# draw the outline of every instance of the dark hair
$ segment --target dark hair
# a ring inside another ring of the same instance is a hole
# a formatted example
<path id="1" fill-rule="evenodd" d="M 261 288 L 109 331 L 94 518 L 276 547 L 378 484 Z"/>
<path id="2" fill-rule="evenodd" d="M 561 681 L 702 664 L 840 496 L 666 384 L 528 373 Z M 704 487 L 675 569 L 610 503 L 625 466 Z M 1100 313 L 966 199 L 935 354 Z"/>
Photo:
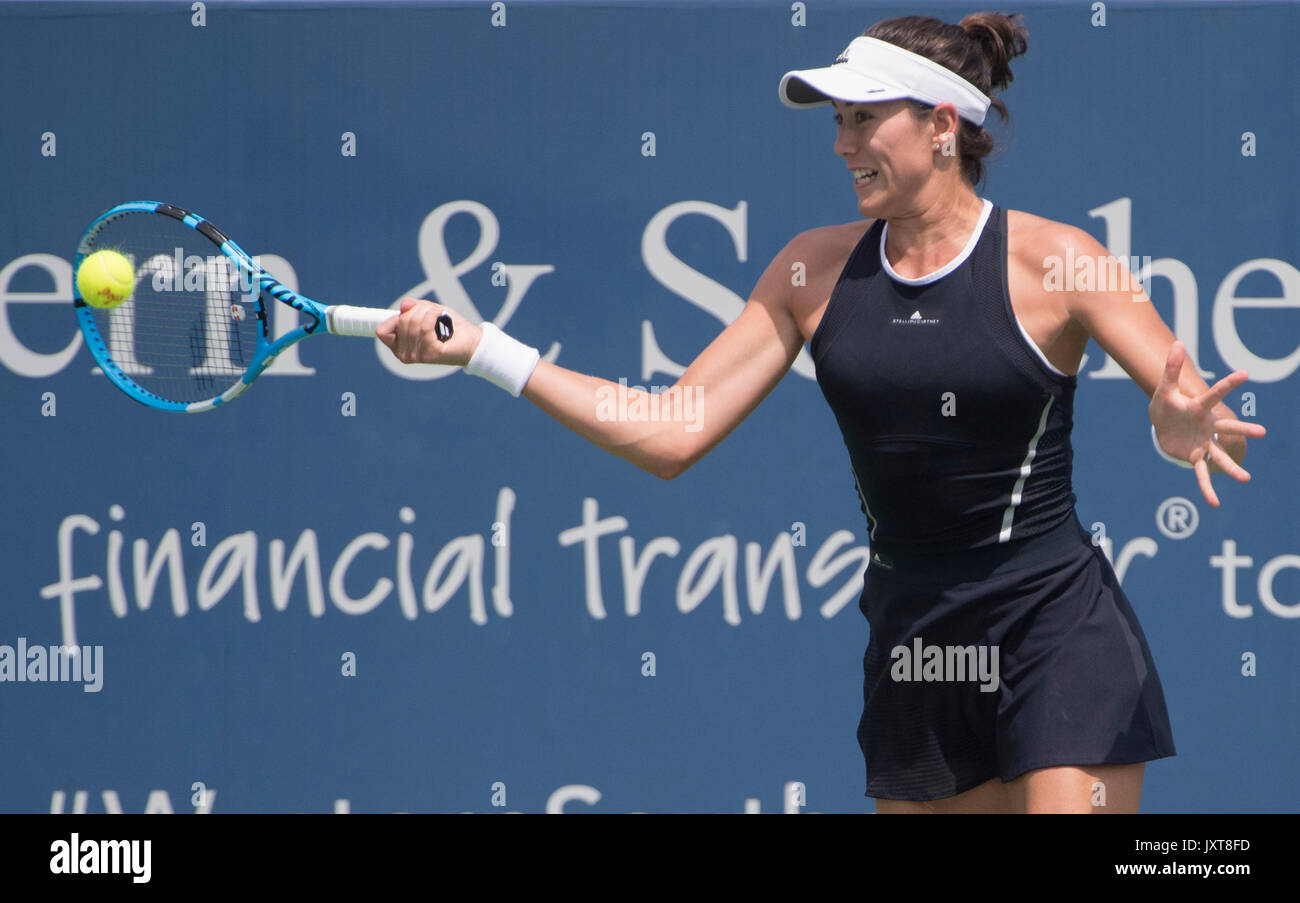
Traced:
<path id="1" fill-rule="evenodd" d="M 1022 15 L 996 12 L 978 12 L 965 16 L 957 26 L 926 16 L 905 16 L 880 21 L 866 30 L 863 35 L 891 43 L 931 60 L 961 76 L 990 97 L 992 107 L 1004 121 L 1008 119 L 1007 109 L 1001 99 L 992 96 L 992 91 L 1005 89 L 1013 79 L 1009 66 L 1009 60 L 1026 52 L 1028 32 L 1022 23 Z M 982 159 L 992 152 L 995 141 L 986 129 L 961 118 L 957 144 L 960 155 L 963 175 L 973 188 L 982 181 L 984 173 Z M 927 115 L 934 106 L 911 100 L 913 112 L 920 116 Z"/>

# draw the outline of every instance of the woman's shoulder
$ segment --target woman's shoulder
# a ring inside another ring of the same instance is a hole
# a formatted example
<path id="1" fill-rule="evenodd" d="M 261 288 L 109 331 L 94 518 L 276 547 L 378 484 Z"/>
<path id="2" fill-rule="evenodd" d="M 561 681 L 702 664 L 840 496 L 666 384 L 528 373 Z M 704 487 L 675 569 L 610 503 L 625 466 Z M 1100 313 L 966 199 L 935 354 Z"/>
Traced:
<path id="1" fill-rule="evenodd" d="M 807 262 L 811 271 L 827 263 L 844 262 L 875 221 L 871 219 L 859 219 L 850 222 L 816 227 L 800 232 L 791 239 L 782 253 Z"/>
<path id="2" fill-rule="evenodd" d="M 1093 253 L 1098 243 L 1092 235 L 1081 228 L 1035 215 L 1024 211 L 1006 209 L 1008 255 L 1041 267 L 1045 258 L 1070 253 Z"/>
<path id="3" fill-rule="evenodd" d="M 781 309 L 795 317 L 807 340 L 811 337 L 816 321 L 848 259 L 874 220 L 860 219 L 852 222 L 815 227 L 796 234 L 772 260 L 751 295 L 751 299 Z"/>

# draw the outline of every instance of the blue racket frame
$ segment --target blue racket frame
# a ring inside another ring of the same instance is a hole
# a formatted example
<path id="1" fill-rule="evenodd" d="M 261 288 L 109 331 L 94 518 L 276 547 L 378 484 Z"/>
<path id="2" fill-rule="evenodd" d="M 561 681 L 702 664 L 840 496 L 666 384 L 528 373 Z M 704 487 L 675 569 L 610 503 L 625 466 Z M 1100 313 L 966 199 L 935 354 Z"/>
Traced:
<path id="1" fill-rule="evenodd" d="M 103 225 L 118 216 L 134 213 L 149 213 L 169 216 L 185 224 L 209 240 L 251 277 L 249 285 L 255 281 L 259 288 L 257 303 L 260 325 L 252 361 L 240 379 L 222 394 L 198 402 L 184 403 L 164 398 L 142 387 L 114 362 L 94 317 L 94 309 L 82 299 L 79 289 L 74 287 L 74 303 L 82 333 L 94 358 L 102 370 L 121 390 L 140 403 L 156 409 L 184 413 L 199 413 L 226 404 L 239 396 L 287 348 L 322 329 L 326 321 L 326 306 L 294 292 L 257 265 L 247 253 L 215 226 L 202 217 L 170 204 L 151 201 L 134 201 L 117 205 L 101 214 L 82 235 L 73 264 L 74 274 L 92 250 L 94 237 Z M 265 300 L 267 296 L 307 314 L 312 320 L 273 341 L 269 340 L 270 318 Z"/>

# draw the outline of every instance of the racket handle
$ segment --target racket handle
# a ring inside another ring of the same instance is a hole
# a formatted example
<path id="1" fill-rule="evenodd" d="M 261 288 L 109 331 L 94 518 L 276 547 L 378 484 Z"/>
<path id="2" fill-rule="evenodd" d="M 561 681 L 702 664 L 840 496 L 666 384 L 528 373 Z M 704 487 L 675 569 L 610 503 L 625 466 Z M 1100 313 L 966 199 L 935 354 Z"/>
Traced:
<path id="1" fill-rule="evenodd" d="M 333 305 L 325 309 L 327 331 L 331 334 L 338 335 L 373 338 L 378 327 L 384 322 L 397 315 L 398 311 L 391 309 L 365 308 L 347 305 Z M 449 315 L 442 313 L 437 319 L 435 327 L 437 338 L 443 342 L 449 341 L 453 333 L 453 324 Z"/>
<path id="2" fill-rule="evenodd" d="M 398 310 L 390 309 L 368 308 L 346 305 L 334 305 L 326 308 L 326 325 L 330 334 L 349 336 L 374 338 L 376 330 L 382 323 L 398 314 Z"/>

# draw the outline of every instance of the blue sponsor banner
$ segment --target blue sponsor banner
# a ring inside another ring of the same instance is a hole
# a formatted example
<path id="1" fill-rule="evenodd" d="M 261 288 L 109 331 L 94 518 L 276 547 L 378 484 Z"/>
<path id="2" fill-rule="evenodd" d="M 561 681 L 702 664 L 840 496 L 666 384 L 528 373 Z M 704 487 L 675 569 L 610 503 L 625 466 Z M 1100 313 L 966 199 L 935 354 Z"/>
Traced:
<path id="1" fill-rule="evenodd" d="M 80 233 L 102 210 L 131 199 L 163 200 L 208 217 L 287 285 L 323 302 L 385 307 L 422 296 L 496 324 L 561 366 L 632 386 L 668 386 L 740 311 L 767 263 L 800 231 L 859 218 L 829 109 L 788 110 L 775 92 L 784 71 L 827 64 L 873 21 L 921 12 L 956 22 L 972 8 L 813 3 L 0 4 L 1 157 L 6 215 L 0 221 L 0 404 L 2 408 L 0 662 L 0 812 L 870 811 L 856 737 L 867 626 L 857 607 L 869 547 L 845 447 L 804 354 L 769 396 L 716 448 L 677 479 L 663 481 L 579 438 L 528 402 L 458 372 L 402 365 L 377 341 L 323 337 L 296 346 L 233 405 L 195 417 L 134 405 L 97 372 L 72 310 L 72 261 Z M 1270 432 L 1249 448 L 1250 484 L 1214 476 L 1222 507 L 1208 506 L 1192 476 L 1154 454 L 1143 391 L 1093 343 L 1080 370 L 1073 443 L 1078 515 L 1112 559 L 1148 637 L 1166 693 L 1179 755 L 1147 766 L 1145 811 L 1297 811 L 1300 682 L 1300 530 L 1296 518 L 1300 341 L 1300 196 L 1293 173 L 1300 109 L 1293 59 L 1300 4 L 1022 3 L 1030 52 L 1017 60 L 982 197 L 1081 228 L 1144 270 L 1151 300 L 1212 382 L 1239 368 L 1252 377 L 1226 403 Z M 711 398 L 685 392 L 675 417 L 708 418 Z"/>

